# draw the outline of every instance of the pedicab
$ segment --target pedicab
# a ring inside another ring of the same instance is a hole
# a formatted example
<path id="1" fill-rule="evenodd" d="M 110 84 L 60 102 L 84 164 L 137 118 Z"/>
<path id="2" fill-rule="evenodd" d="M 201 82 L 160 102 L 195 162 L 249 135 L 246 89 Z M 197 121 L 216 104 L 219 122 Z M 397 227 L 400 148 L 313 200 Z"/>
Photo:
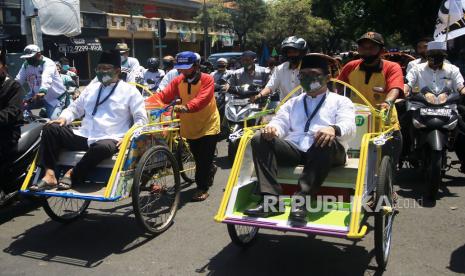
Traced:
<path id="1" fill-rule="evenodd" d="M 404 75 L 405 77 L 407 68 L 409 62 L 410 62 L 416 59 L 412 56 L 406 53 L 397 51 L 393 51 L 391 52 L 387 52 L 382 55 L 383 59 L 398 63 L 400 65 Z"/>
<path id="2" fill-rule="evenodd" d="M 137 221 L 148 234 L 158 234 L 169 228 L 173 221 L 179 205 L 181 184 L 180 176 L 189 179 L 193 177 L 190 171 L 195 172 L 195 168 L 187 168 L 182 158 L 186 150 L 184 141 L 179 135 L 179 120 L 163 120 L 163 115 L 175 104 L 173 103 L 163 108 L 153 109 L 153 106 L 147 109 L 150 116 L 149 124 L 142 126 L 135 125 L 128 130 L 123 139 L 118 153 L 112 157 L 101 162 L 94 171 L 90 172 L 85 183 L 67 190 L 60 190 L 54 189 L 37 192 L 30 191 L 29 187 L 37 182 L 43 177 L 44 171 L 37 163 L 37 156 L 31 165 L 21 188 L 20 192 L 24 194 L 39 197 L 46 213 L 52 220 L 63 223 L 69 223 L 83 216 L 92 201 L 103 202 L 116 202 L 131 197 L 134 214 Z M 55 171 L 57 178 L 61 177 L 81 159 L 85 152 L 81 151 L 64 151 L 60 153 Z M 79 125 L 79 122 L 72 125 Z"/>
<path id="3" fill-rule="evenodd" d="M 374 215 L 374 229 L 376 260 L 380 267 L 385 268 L 389 256 L 391 243 L 393 219 L 396 212 L 393 199 L 393 163 L 390 155 L 383 148 L 391 142 L 393 127 L 391 127 L 390 112 L 385 110 L 378 110 L 367 101 L 354 87 L 337 80 L 332 80 L 334 88 L 336 83 L 347 87 L 351 92 L 351 98 L 358 97 L 363 104 L 356 104 L 356 123 L 357 129 L 356 138 L 349 143 L 348 160 L 345 166 L 333 168 L 329 174 L 317 195 L 324 196 L 332 196 L 337 198 L 337 202 L 332 202 L 328 210 L 309 211 L 306 225 L 297 225 L 288 219 L 291 206 L 291 197 L 298 189 L 298 179 L 303 170 L 303 166 L 291 167 L 280 167 L 278 173 L 278 182 L 282 185 L 284 198 L 285 214 L 269 217 L 249 217 L 244 214 L 244 210 L 255 207 L 261 198 L 253 193 L 257 182 L 253 163 L 250 143 L 255 132 L 260 130 L 264 125 L 246 128 L 240 142 L 238 150 L 219 209 L 214 219 L 218 222 L 225 223 L 230 237 L 233 243 L 241 247 L 247 247 L 257 240 L 259 229 L 268 229 L 286 232 L 295 232 L 307 234 L 311 236 L 319 235 L 336 237 L 356 241 L 361 239 L 367 234 L 369 217 Z M 317 200 L 310 205 L 318 204 Z"/>

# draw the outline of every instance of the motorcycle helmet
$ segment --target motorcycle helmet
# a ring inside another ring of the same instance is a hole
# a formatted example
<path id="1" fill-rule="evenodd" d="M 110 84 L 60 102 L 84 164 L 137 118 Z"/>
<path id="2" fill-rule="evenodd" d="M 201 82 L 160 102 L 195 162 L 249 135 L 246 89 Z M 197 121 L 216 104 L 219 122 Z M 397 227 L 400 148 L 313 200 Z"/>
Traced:
<path id="1" fill-rule="evenodd" d="M 160 63 L 158 59 L 159 58 L 152 57 L 147 60 L 147 68 L 153 70 L 158 70 L 160 65 Z"/>
<path id="2" fill-rule="evenodd" d="M 293 49 L 299 50 L 301 54 L 301 57 L 305 55 L 308 49 L 307 42 L 302 38 L 300 38 L 296 36 L 292 36 L 283 40 L 281 44 L 281 51 L 285 59 L 286 57 L 287 59 L 287 50 L 292 48 Z"/>

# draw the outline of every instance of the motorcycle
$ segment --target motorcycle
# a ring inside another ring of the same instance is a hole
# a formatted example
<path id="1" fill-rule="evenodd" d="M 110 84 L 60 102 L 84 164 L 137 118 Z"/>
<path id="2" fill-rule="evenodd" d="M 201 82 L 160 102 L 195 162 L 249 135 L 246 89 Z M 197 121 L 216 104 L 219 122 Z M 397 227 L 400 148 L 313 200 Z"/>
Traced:
<path id="1" fill-rule="evenodd" d="M 428 197 L 433 200 L 436 198 L 443 177 L 447 168 L 450 168 L 451 164 L 448 164 L 447 151 L 453 150 L 457 133 L 457 126 L 461 119 L 458 112 L 458 104 L 460 100 L 460 94 L 456 92 L 452 92 L 449 88 L 440 89 L 436 88 L 424 87 L 419 93 L 415 93 L 407 100 L 406 105 L 407 110 L 411 117 L 410 138 L 411 144 L 408 152 L 408 156 L 404 158 L 414 167 L 418 166 L 424 170 L 428 186 Z"/>
<path id="2" fill-rule="evenodd" d="M 260 80 L 255 80 L 252 85 L 247 84 L 242 86 L 230 87 L 226 96 L 225 113 L 225 120 L 223 120 L 223 129 L 227 129 L 228 139 L 228 158 L 233 163 L 239 142 L 242 136 L 244 127 L 257 125 L 260 121 L 260 118 L 253 118 L 262 112 L 264 108 L 267 108 L 271 98 L 262 98 L 254 103 L 250 102 L 249 98 L 258 94 L 261 90 L 263 86 Z"/>
<path id="3" fill-rule="evenodd" d="M 48 120 L 32 115 L 27 114 L 25 118 L 25 124 L 21 128 L 21 134 L 16 151 L 12 154 L 6 164 L 1 164 L 0 168 L 3 184 L 3 190 L 0 190 L 0 206 L 5 205 L 17 195 L 26 175 L 26 174 L 38 151 L 41 139 L 41 132 L 44 125 Z"/>
<path id="4" fill-rule="evenodd" d="M 219 79 L 217 83 L 215 85 L 215 89 L 214 91 L 217 108 L 219 112 L 220 118 L 220 122 L 223 122 L 224 118 L 226 102 L 226 93 L 224 92 L 224 88 L 227 83 L 227 81 L 228 77 L 224 77 L 220 79 Z M 222 127 L 220 137 L 221 135 L 221 139 L 223 139 L 227 137 L 227 133 L 228 133 L 227 129 L 224 128 L 225 124 L 221 123 Z"/>

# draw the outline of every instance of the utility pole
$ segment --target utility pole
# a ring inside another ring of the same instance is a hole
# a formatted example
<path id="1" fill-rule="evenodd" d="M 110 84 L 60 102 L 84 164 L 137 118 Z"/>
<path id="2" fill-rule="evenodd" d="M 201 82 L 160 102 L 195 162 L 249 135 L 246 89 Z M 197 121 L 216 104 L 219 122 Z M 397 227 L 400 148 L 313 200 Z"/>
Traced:
<path id="1" fill-rule="evenodd" d="M 203 6 L 204 30 L 204 58 L 207 59 L 208 55 L 208 16 L 207 11 L 206 0 L 203 1 Z"/>

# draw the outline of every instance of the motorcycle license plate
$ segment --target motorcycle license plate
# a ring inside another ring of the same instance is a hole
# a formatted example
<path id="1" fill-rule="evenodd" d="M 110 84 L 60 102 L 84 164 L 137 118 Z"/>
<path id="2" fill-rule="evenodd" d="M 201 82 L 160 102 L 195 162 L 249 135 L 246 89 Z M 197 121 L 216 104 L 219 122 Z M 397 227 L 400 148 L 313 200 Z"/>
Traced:
<path id="1" fill-rule="evenodd" d="M 452 113 L 452 111 L 451 109 L 443 108 L 438 109 L 428 108 L 423 108 L 421 109 L 420 110 L 420 115 L 423 116 L 433 116 L 446 117 L 450 117 Z"/>
<path id="2" fill-rule="evenodd" d="M 249 103 L 249 99 L 234 99 L 232 103 L 234 104 L 232 105 L 240 106 L 247 105 Z"/>

